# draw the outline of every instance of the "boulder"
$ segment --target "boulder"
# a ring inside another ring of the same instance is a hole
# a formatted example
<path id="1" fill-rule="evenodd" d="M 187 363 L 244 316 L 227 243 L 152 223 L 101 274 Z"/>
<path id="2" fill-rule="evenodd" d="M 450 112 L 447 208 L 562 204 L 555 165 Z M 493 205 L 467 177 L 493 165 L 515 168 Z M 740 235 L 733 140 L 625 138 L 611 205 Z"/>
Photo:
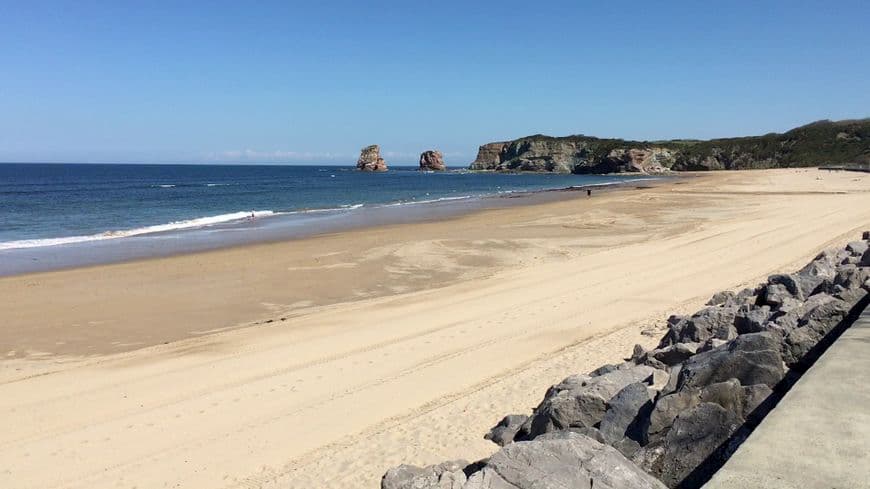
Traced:
<path id="1" fill-rule="evenodd" d="M 687 388 L 662 397 L 657 400 L 641 428 L 643 432 L 641 441 L 644 445 L 658 442 L 666 435 L 673 425 L 676 418 L 682 413 L 704 402 L 717 404 L 732 413 L 742 421 L 760 405 L 772 393 L 772 389 L 762 383 L 750 386 L 741 386 L 737 379 L 732 378 L 725 381 L 709 385 L 701 389 L 693 388 Z"/>
<path id="2" fill-rule="evenodd" d="M 854 256 L 861 256 L 870 249 L 866 240 L 862 240 L 860 241 L 854 241 L 847 244 L 846 249 L 848 251 Z"/>
<path id="3" fill-rule="evenodd" d="M 714 294 L 711 298 L 706 304 L 708 306 L 712 306 L 723 305 L 728 303 L 732 303 L 736 301 L 736 294 L 731 291 L 721 291 Z"/>
<path id="4" fill-rule="evenodd" d="M 743 409 L 745 393 L 739 381 L 735 377 L 725 381 L 709 385 L 702 389 L 699 398 L 700 402 L 705 402 L 714 403 L 735 414 L 738 418 L 743 419 Z M 765 384 L 756 384 L 760 386 Z"/>
<path id="5" fill-rule="evenodd" d="M 762 288 L 762 298 L 766 298 L 766 291 L 769 286 L 774 286 L 778 285 L 782 287 L 789 296 L 801 299 L 803 298 L 802 291 L 798 279 L 795 275 L 785 274 L 776 274 L 768 277 L 768 286 Z"/>
<path id="6" fill-rule="evenodd" d="M 844 250 L 826 250 L 821 253 L 811 262 L 798 272 L 792 275 L 798 285 L 801 294 L 795 296 L 799 298 L 806 298 L 814 294 L 819 287 L 826 281 L 831 280 L 835 277 L 837 271 L 837 267 L 849 253 Z"/>
<path id="7" fill-rule="evenodd" d="M 777 309 L 787 301 L 796 299 L 801 300 L 794 294 L 793 294 L 785 284 L 777 283 L 766 285 L 763 289 L 760 298 L 760 302 L 774 309 Z"/>
<path id="8" fill-rule="evenodd" d="M 806 366 L 805 356 L 848 315 L 851 305 L 845 301 L 819 293 L 820 300 L 807 302 L 810 307 L 805 308 L 805 312 L 797 322 L 797 327 L 787 333 L 782 342 L 782 349 L 783 359 L 790 368 L 794 368 L 799 365 Z"/>
<path id="9" fill-rule="evenodd" d="M 402 465 L 389 469 L 382 478 L 381 489 L 462 489 L 466 481 L 466 477 L 463 469 L 470 464 L 463 460 L 457 460 L 421 468 L 410 465 Z"/>
<path id="10" fill-rule="evenodd" d="M 661 397 L 656 401 L 642 429 L 643 433 L 643 439 L 641 440 L 644 445 L 658 441 L 667 434 L 679 414 L 688 410 L 696 406 L 700 403 L 700 389 L 685 389 L 680 391 Z"/>
<path id="11" fill-rule="evenodd" d="M 671 316 L 668 320 L 669 330 L 659 347 L 663 347 L 677 343 L 702 343 L 711 338 L 732 339 L 737 336 L 737 331 L 734 326 L 734 321 L 737 311 L 737 307 L 733 305 L 723 307 L 715 306 L 706 307 L 688 318 L 677 316 Z"/>
<path id="12" fill-rule="evenodd" d="M 523 415 L 507 415 L 483 437 L 500 446 L 505 446 L 513 441 L 517 433 L 530 417 Z"/>
<path id="13" fill-rule="evenodd" d="M 429 150 L 421 153 L 419 161 L 419 169 L 427 171 L 442 171 L 446 170 L 446 166 L 444 163 L 442 153 L 435 150 Z"/>
<path id="14" fill-rule="evenodd" d="M 762 384 L 756 384 L 749 386 L 743 386 L 743 400 L 742 411 L 744 419 L 756 421 L 763 417 L 767 413 L 763 408 L 760 413 L 755 411 L 770 398 L 773 393 L 772 389 L 766 385 Z"/>
<path id="15" fill-rule="evenodd" d="M 380 150 L 378 145 L 371 145 L 362 149 L 357 164 L 357 169 L 364 171 L 387 171 L 387 165 L 384 159 L 380 155 Z"/>
<path id="16" fill-rule="evenodd" d="M 866 267 L 870 267 L 870 249 L 863 254 L 860 262 L 860 266 Z"/>
<path id="17" fill-rule="evenodd" d="M 556 489 L 579 488 L 610 489 L 665 489 L 664 485 L 631 462 L 615 449 L 582 435 L 570 433 L 555 439 L 545 439 L 513 443 L 503 448 L 489 459 L 482 469 L 469 477 L 464 489 Z"/>
<path id="18" fill-rule="evenodd" d="M 643 439 L 641 421 L 647 418 L 652 407 L 652 398 L 646 384 L 637 382 L 628 385 L 621 390 L 607 403 L 607 407 L 599 428 L 601 434 L 607 443 L 612 445 L 626 437 L 638 441 Z"/>
<path id="19" fill-rule="evenodd" d="M 722 346 L 696 355 L 686 361 L 681 368 L 677 385 L 678 390 L 693 387 L 698 388 L 735 378 L 743 385 L 764 384 L 771 388 L 781 381 L 784 375 L 783 363 L 779 338 L 770 332 L 744 334 Z"/>
<path id="20" fill-rule="evenodd" d="M 669 487 L 676 487 L 686 482 L 687 475 L 702 480 L 705 474 L 699 474 L 696 470 L 702 463 L 709 462 L 709 458 L 715 454 L 737 430 L 743 421 L 734 413 L 715 403 L 703 402 L 678 415 L 671 429 L 660 443 L 646 448 L 642 451 L 653 452 L 654 456 L 641 456 L 646 470 L 657 477 Z M 698 483 L 686 484 L 690 487 L 697 487 Z"/>
<path id="21" fill-rule="evenodd" d="M 568 429 L 550 432 L 541 435 L 535 438 L 536 441 L 552 439 L 563 439 L 571 437 L 575 435 L 581 435 L 586 436 L 601 443 L 606 443 L 606 442 L 600 431 L 596 428 L 576 427 L 568 428 Z M 517 440 L 520 441 L 528 441 L 526 440 Z"/>
<path id="22" fill-rule="evenodd" d="M 662 348 L 656 349 L 645 353 L 644 360 L 652 358 L 667 366 L 672 366 L 682 362 L 696 354 L 701 346 L 701 343 L 678 343 Z"/>
<path id="23" fill-rule="evenodd" d="M 842 287 L 845 289 L 860 289 L 869 277 L 870 279 L 870 267 L 861 267 L 851 264 L 849 265 L 845 265 L 840 267 L 833 281 L 833 285 Z"/>
<path id="24" fill-rule="evenodd" d="M 595 377 L 583 376 L 571 376 L 549 389 L 543 401 L 535 409 L 528 423 L 528 438 L 533 439 L 541 434 L 573 427 L 596 427 L 604 417 L 608 401 L 627 385 L 637 382 L 649 383 L 655 369 L 644 365 L 638 365 L 627 368 L 621 368 Z"/>
<path id="25" fill-rule="evenodd" d="M 761 332 L 765 330 L 765 326 L 770 316 L 771 307 L 767 305 L 761 306 L 755 306 L 741 305 L 736 315 L 734 324 L 736 329 L 739 334 L 756 333 Z M 766 290 L 773 288 L 785 288 L 780 283 L 773 285 L 769 285 Z M 780 301 L 779 305 L 783 304 Z"/>

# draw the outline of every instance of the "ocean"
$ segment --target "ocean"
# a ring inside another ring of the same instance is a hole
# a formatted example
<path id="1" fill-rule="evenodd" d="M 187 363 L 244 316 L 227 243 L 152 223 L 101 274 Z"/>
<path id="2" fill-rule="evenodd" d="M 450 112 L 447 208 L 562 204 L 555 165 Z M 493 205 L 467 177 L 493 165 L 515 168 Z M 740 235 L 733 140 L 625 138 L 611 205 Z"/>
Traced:
<path id="1" fill-rule="evenodd" d="M 419 171 L 412 167 L 392 167 L 386 173 L 365 173 L 350 167 L 328 166 L 83 164 L 6 164 L 0 164 L 0 275 L 22 271 L 21 262 L 27 262 L 26 271 L 65 265 L 58 257 L 71 249 L 74 264 L 96 263 L 141 256 L 202 249 L 309 234 L 358 221 L 387 222 L 423 218 L 431 211 L 445 213 L 479 207 L 494 198 L 537 191 L 582 186 L 615 184 L 634 177 L 549 174 L 503 174 L 454 171 L 435 173 Z"/>

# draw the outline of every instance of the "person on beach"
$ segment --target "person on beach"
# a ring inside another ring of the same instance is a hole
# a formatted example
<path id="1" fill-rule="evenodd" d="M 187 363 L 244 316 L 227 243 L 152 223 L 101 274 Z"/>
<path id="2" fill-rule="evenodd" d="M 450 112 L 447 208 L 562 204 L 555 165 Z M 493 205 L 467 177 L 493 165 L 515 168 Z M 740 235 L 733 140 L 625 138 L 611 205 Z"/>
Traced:
<path id="1" fill-rule="evenodd" d="M 591 197 L 591 189 L 587 189 L 587 197 Z"/>

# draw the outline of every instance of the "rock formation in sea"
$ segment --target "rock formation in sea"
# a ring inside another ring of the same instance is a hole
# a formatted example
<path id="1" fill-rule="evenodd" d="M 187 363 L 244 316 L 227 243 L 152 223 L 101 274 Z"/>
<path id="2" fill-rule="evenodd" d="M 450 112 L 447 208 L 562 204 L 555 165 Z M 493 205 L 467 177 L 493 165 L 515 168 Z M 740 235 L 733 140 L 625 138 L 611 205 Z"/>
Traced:
<path id="1" fill-rule="evenodd" d="M 582 487 L 623 488 L 699 488 L 725 462 L 800 374 L 804 372 L 853 313 L 870 303 L 870 232 L 865 232 L 861 239 L 849 243 L 844 249 L 826 250 L 796 273 L 771 275 L 763 284 L 737 292 L 725 291 L 715 294 L 703 309 L 691 315 L 669 317 L 667 331 L 656 348 L 648 351 L 637 344 L 630 358 L 621 364 L 605 365 L 589 373 L 573 375 L 550 387 L 530 414 L 505 415 L 484 437 L 501 447 L 492 457 L 472 463 L 459 460 L 426 467 L 404 465 L 388 470 L 382 481 L 382 489 L 516 489 Z"/>
<path id="2" fill-rule="evenodd" d="M 419 169 L 427 171 L 442 171 L 446 170 L 446 166 L 444 163 L 442 153 L 436 150 L 428 150 L 421 153 L 419 163 Z"/>
<path id="3" fill-rule="evenodd" d="M 469 167 L 473 170 L 556 172 L 563 173 L 616 173 L 627 172 L 656 173 L 669 170 L 680 171 L 720 170 L 835 165 L 870 165 L 870 119 L 839 121 L 821 121 L 793 129 L 783 134 L 769 134 L 762 136 L 703 140 L 673 140 L 652 142 L 597 138 L 581 135 L 562 137 L 535 135 L 511 141 L 490 143 L 480 146 L 476 160 Z"/>
<path id="4" fill-rule="evenodd" d="M 378 145 L 371 145 L 362 149 L 357 164 L 357 169 L 364 171 L 387 171 L 387 165 L 384 159 L 380 155 L 380 149 Z"/>

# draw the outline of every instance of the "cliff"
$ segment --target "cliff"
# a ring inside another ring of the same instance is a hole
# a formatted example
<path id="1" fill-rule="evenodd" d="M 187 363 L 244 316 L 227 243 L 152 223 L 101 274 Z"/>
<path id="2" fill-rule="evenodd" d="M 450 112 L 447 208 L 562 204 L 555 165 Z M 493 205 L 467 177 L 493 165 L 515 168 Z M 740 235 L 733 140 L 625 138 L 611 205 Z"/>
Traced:
<path id="1" fill-rule="evenodd" d="M 605 139 L 581 135 L 562 137 L 535 135 L 511 141 L 490 143 L 480 146 L 477 158 L 469 167 L 474 170 L 560 172 L 561 173 L 598 173 L 682 171 L 799 167 L 826 165 L 870 165 L 870 119 L 838 121 L 820 121 L 796 128 L 782 134 L 773 133 L 760 136 L 714 139 L 705 141 L 695 140 L 637 141 L 618 139 Z"/>

